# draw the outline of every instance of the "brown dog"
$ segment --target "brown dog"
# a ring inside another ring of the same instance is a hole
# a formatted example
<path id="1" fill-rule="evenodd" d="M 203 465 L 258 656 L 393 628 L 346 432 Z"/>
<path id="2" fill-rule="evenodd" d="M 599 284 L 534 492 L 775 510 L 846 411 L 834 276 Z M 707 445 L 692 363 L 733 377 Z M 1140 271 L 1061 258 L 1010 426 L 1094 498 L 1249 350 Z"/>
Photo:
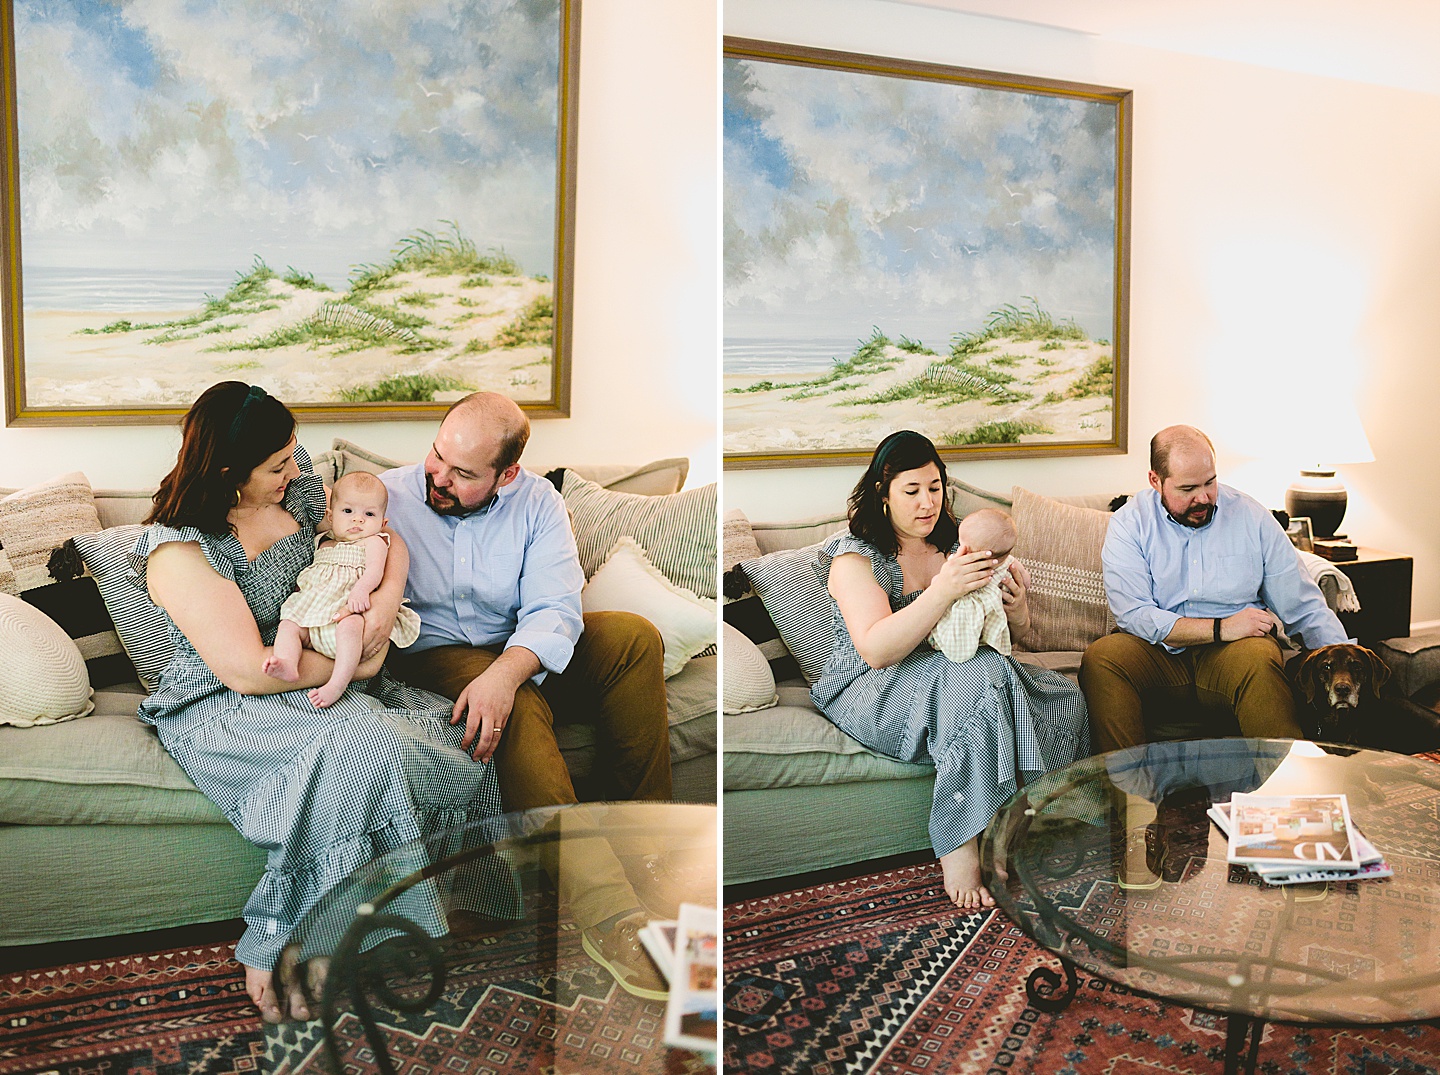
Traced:
<path id="1" fill-rule="evenodd" d="M 1303 658 L 1296 675 L 1296 682 L 1307 708 L 1299 714 L 1307 734 L 1322 740 L 1345 743 L 1359 743 L 1363 733 L 1361 710 L 1372 711 L 1380 701 L 1380 689 L 1390 677 L 1390 669 L 1378 655 L 1364 647 L 1352 644 L 1333 644 L 1316 649 Z"/>

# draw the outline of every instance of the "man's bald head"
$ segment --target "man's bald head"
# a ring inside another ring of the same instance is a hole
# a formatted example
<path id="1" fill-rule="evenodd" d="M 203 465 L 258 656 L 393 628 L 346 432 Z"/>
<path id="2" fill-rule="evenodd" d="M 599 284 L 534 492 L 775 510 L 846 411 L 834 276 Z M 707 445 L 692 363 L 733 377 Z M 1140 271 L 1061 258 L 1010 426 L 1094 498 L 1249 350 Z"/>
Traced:
<path id="1" fill-rule="evenodd" d="M 1150 470 L 1162 479 L 1171 476 L 1172 470 L 1171 457 L 1175 454 L 1193 455 L 1207 453 L 1213 466 L 1215 454 L 1213 444 L 1204 432 L 1192 426 L 1184 425 L 1174 425 L 1161 430 L 1154 435 L 1150 443 Z"/>
<path id="2" fill-rule="evenodd" d="M 475 392 L 453 403 L 442 420 L 442 427 L 453 418 L 464 425 L 470 439 L 488 438 L 496 445 L 491 464 L 496 471 L 503 471 L 518 463 L 530 436 L 530 423 L 522 409 L 510 398 L 495 392 Z"/>

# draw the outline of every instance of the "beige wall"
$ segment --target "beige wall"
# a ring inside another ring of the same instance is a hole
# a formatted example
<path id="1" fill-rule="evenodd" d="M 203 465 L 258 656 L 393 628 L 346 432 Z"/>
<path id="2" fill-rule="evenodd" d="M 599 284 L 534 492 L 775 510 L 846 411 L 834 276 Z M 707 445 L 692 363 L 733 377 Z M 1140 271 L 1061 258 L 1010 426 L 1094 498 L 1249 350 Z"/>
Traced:
<path id="1" fill-rule="evenodd" d="M 716 478 L 717 230 L 717 6 L 715 0 L 606 0 L 584 4 L 582 23 L 572 406 L 570 419 L 536 421 L 526 462 L 553 466 L 575 461 L 636 463 L 671 455 L 691 458 L 691 487 Z M 167 427 L 79 429 L 0 429 L 0 486 L 21 485 L 69 470 L 83 470 L 97 487 L 151 486 L 173 463 L 179 434 Z M 432 423 L 369 422 L 303 425 L 300 439 L 313 450 L 325 448 L 336 435 L 405 459 L 423 456 L 433 434 Z"/>
<path id="2" fill-rule="evenodd" d="M 1296 379 L 1320 380 L 1357 402 L 1377 462 L 1341 468 L 1351 496 L 1345 527 L 1356 541 L 1415 556 L 1414 620 L 1440 619 L 1440 483 L 1433 477 L 1440 452 L 1440 338 L 1435 311 L 1440 300 L 1440 97 L 1099 41 L 1089 36 L 872 0 L 725 0 L 724 23 L 728 34 L 1132 88 L 1134 119 L 1129 455 L 1122 456 L 962 463 L 956 473 L 974 484 L 999 490 L 1018 484 L 1049 494 L 1132 491 L 1144 484 L 1148 438 L 1155 429 L 1181 420 L 1205 427 L 1218 443 L 1222 479 L 1278 507 L 1292 473 L 1283 453 L 1284 403 Z M 724 502 L 761 521 L 835 510 L 859 475 L 857 467 L 726 472 Z"/>

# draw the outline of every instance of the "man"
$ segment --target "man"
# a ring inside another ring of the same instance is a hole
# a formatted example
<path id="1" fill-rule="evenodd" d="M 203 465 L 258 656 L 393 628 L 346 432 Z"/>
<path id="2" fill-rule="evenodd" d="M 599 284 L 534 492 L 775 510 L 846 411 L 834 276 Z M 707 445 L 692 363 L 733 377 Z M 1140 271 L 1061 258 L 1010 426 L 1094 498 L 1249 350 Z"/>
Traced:
<path id="1" fill-rule="evenodd" d="M 550 482 L 519 467 L 530 422 L 514 401 L 494 393 L 475 393 L 455 403 L 446 414 L 424 463 L 398 468 L 381 475 L 390 495 L 389 524 L 407 543 L 411 559 L 405 595 L 421 618 L 421 634 L 410 649 L 390 652 L 389 667 L 400 679 L 455 699 L 453 723 L 466 723 L 461 746 L 482 762 L 493 757 L 504 804 L 512 811 L 578 801 L 555 738 L 554 722 L 593 722 L 615 799 L 668 800 L 672 789 L 661 636 L 646 619 L 624 612 L 581 613 L 580 593 L 585 581 L 563 499 Z M 567 846 L 557 882 L 589 952 L 631 993 L 656 1000 L 666 988 L 637 939 L 646 917 L 621 865 L 606 841 L 595 839 Z"/>
<path id="2" fill-rule="evenodd" d="M 1174 425 L 1155 434 L 1150 447 L 1149 488 L 1118 510 L 1110 521 L 1101 557 L 1108 601 L 1120 630 L 1091 643 L 1084 655 L 1079 678 L 1090 710 L 1093 748 L 1105 752 L 1146 741 L 1141 712 L 1142 696 L 1195 693 L 1201 701 L 1232 708 L 1244 736 L 1301 738 L 1276 632 L 1280 627 L 1310 648 L 1346 641 L 1346 633 L 1271 513 L 1254 499 L 1217 482 L 1213 444 L 1198 428 Z"/>

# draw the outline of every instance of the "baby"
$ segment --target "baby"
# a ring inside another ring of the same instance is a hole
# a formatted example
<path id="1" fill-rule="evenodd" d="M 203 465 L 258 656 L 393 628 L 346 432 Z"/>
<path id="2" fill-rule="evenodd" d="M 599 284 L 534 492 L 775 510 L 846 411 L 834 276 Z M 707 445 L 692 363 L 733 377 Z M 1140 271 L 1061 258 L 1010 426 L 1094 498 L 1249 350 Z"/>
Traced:
<path id="1" fill-rule="evenodd" d="M 388 495 L 384 485 L 374 474 L 356 473 L 339 478 L 331 491 L 328 511 L 317 530 L 315 560 L 297 578 L 297 591 L 282 604 L 275 644 L 261 668 L 266 674 L 291 683 L 298 679 L 301 650 L 304 645 L 335 660 L 333 674 L 324 685 L 309 692 L 310 701 L 319 708 L 329 707 L 345 692 L 362 656 L 364 620 L 359 614 L 370 608 L 370 596 L 384 576 L 390 537 L 381 531 L 387 521 Z M 420 631 L 420 619 L 412 609 L 401 606 L 389 639 L 401 647 L 413 644 Z"/>
<path id="2" fill-rule="evenodd" d="M 996 509 L 981 509 L 966 515 L 959 525 L 958 539 L 961 552 L 989 551 L 999 563 L 988 582 L 979 589 L 957 599 L 939 621 L 928 637 L 930 644 L 953 661 L 962 662 L 974 656 L 981 642 L 1007 656 L 1012 650 L 1007 620 L 1004 610 L 1000 584 L 1013 559 L 1009 554 L 1017 542 L 1017 531 L 1010 516 Z"/>

